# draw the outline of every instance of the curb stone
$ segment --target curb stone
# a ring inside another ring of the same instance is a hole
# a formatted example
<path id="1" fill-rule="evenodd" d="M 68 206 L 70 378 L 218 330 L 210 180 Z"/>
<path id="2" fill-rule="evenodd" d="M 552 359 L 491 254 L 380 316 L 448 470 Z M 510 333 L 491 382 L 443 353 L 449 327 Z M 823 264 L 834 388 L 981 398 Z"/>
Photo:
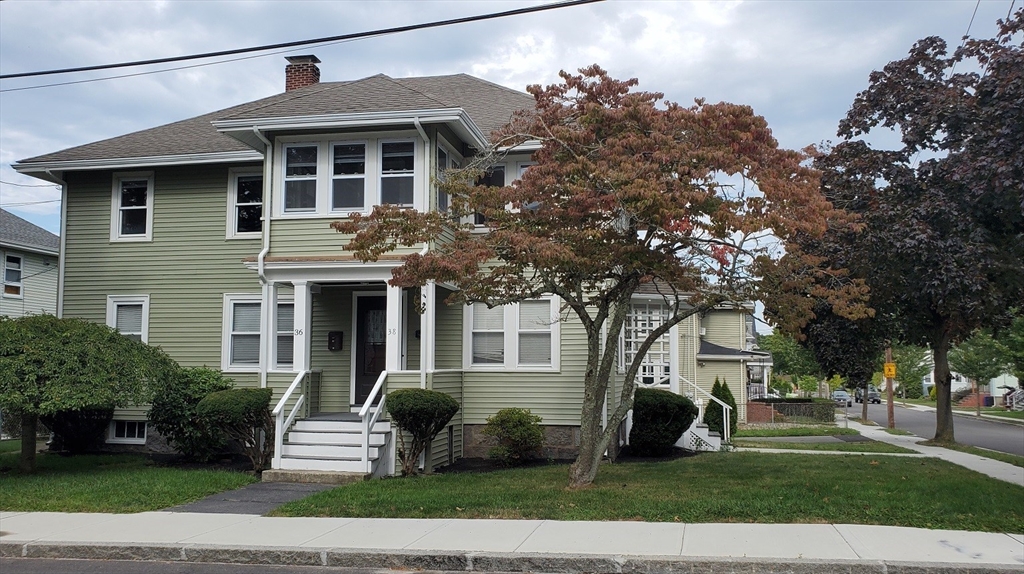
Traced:
<path id="1" fill-rule="evenodd" d="M 462 552 L 320 548 L 213 546 L 186 544 L 64 544 L 57 542 L 0 542 L 0 557 L 147 561 L 337 567 L 373 569 L 485 572 L 538 572 L 572 574 L 909 574 L 1021 574 L 1021 565 L 1001 564 L 966 564 L 857 560 L 844 560 L 704 557 Z"/>

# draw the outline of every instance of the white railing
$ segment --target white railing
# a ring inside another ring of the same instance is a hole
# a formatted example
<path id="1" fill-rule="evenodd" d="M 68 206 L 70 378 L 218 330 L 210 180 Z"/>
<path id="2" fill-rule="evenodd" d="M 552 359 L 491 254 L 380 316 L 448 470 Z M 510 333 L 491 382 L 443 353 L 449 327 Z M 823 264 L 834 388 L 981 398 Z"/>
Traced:
<path id="1" fill-rule="evenodd" d="M 1024 389 L 1019 389 L 1010 394 L 1008 398 L 1009 405 L 1012 410 L 1017 411 L 1024 411 Z"/>
<path id="2" fill-rule="evenodd" d="M 723 408 L 723 443 L 730 443 L 731 415 L 732 407 L 698 386 L 693 382 L 683 377 L 679 377 L 694 390 L 698 392 L 708 399 L 717 403 Z M 699 412 L 700 420 L 703 420 L 703 408 L 700 397 L 695 393 L 691 395 L 697 404 Z"/>
<path id="3" fill-rule="evenodd" d="M 388 374 L 387 371 L 382 371 L 363 405 L 360 409 L 359 414 L 362 423 L 361 434 L 361 460 L 364 471 L 368 474 L 372 472 L 371 461 L 369 457 L 369 442 L 371 431 L 385 409 L 386 403 L 386 393 L 381 397 L 376 409 L 373 409 L 373 403 L 376 398 L 383 388 Z"/>
<path id="4" fill-rule="evenodd" d="M 288 401 L 311 371 L 300 371 L 272 411 L 275 421 L 275 434 L 274 438 L 275 444 L 272 466 L 275 469 L 280 469 L 281 465 L 284 431 L 290 427 L 305 402 L 305 394 L 300 394 L 293 407 L 285 418 L 285 408 Z"/>

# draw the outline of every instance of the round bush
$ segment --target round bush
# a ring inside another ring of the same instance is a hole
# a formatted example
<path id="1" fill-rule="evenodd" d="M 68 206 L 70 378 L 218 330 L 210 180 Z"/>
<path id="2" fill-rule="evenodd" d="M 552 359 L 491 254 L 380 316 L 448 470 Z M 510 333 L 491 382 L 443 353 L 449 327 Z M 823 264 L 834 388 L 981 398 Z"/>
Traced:
<path id="1" fill-rule="evenodd" d="M 687 398 L 668 391 L 656 389 L 638 388 L 635 394 L 633 409 L 633 421 L 630 433 L 630 449 L 632 454 L 640 456 L 662 456 L 668 453 L 685 431 L 692 424 L 698 413 L 697 407 Z"/>
<path id="2" fill-rule="evenodd" d="M 225 439 L 223 433 L 204 419 L 196 416 L 196 405 L 210 393 L 231 389 L 233 385 L 232 379 L 226 377 L 219 371 L 203 367 L 182 368 L 165 386 L 156 391 L 148 416 L 150 421 L 159 433 L 167 438 L 170 445 L 187 457 L 201 461 L 207 461 L 224 447 Z"/>
<path id="3" fill-rule="evenodd" d="M 518 408 L 508 408 L 500 410 L 494 415 L 487 419 L 483 434 L 493 437 L 497 440 L 497 445 L 489 451 L 490 456 L 499 460 L 506 465 L 516 465 L 541 449 L 543 442 L 543 433 L 539 425 L 543 418 L 532 414 L 530 410 Z"/>
<path id="4" fill-rule="evenodd" d="M 268 466 L 273 455 L 274 441 L 274 422 L 269 407 L 273 391 L 268 388 L 234 388 L 209 394 L 197 404 L 196 409 L 197 416 L 227 434 L 231 438 L 237 440 L 252 463 L 254 472 L 259 473 Z"/>
<path id="5" fill-rule="evenodd" d="M 423 389 L 401 389 L 387 394 L 386 403 L 391 419 L 404 433 L 399 434 L 400 447 L 399 451 L 404 475 L 414 474 L 419 456 L 433 439 L 449 422 L 459 409 L 458 402 L 452 397 L 444 393 Z M 412 436 L 412 444 L 407 448 L 405 444 L 405 432 Z"/>

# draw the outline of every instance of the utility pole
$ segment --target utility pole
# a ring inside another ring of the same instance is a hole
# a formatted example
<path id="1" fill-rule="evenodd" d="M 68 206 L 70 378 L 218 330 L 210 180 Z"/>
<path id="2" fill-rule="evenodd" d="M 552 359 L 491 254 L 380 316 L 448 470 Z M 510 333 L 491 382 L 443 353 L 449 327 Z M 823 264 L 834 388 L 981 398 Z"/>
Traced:
<path id="1" fill-rule="evenodd" d="M 887 406 L 887 423 L 889 429 L 895 429 L 894 412 L 894 404 L 893 389 L 894 379 L 896 375 L 896 366 L 894 362 L 893 363 L 891 344 L 887 341 L 886 346 L 884 372 L 886 382 Z"/>

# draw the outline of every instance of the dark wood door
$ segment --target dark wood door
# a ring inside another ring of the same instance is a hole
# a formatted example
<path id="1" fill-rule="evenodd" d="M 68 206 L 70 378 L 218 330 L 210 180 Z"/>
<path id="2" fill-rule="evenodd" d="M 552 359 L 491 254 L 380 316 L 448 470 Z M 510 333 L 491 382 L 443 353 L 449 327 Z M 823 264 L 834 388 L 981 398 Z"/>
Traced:
<path id="1" fill-rule="evenodd" d="M 387 323 L 386 318 L 386 296 L 364 296 L 357 299 L 355 345 L 356 355 L 354 404 L 362 405 L 366 400 L 380 374 L 385 368 Z"/>

